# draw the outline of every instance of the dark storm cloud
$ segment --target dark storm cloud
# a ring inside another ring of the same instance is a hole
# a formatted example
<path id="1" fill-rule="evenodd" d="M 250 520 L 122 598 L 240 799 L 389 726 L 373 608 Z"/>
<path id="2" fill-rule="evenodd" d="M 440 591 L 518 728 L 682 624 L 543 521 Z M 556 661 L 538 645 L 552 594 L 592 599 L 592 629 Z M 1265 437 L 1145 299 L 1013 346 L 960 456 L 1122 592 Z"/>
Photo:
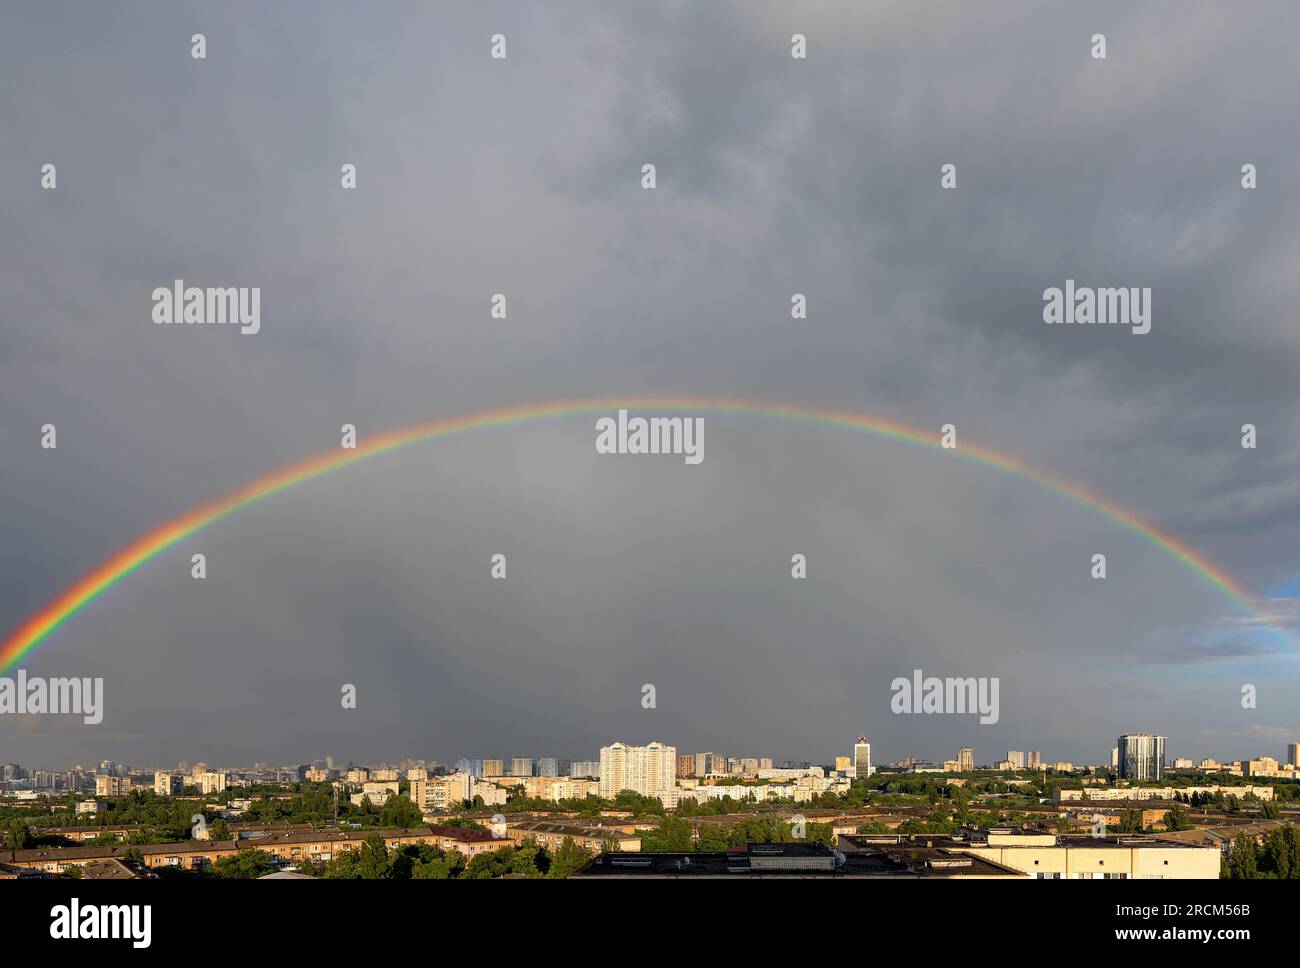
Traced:
<path id="1" fill-rule="evenodd" d="M 533 400 L 626 393 L 733 395 L 866 411 L 1003 450 L 1121 504 L 1179 537 L 1261 595 L 1300 568 L 1297 274 L 1293 37 L 1300 14 L 1291 4 L 1108 4 L 742 4 L 430 5 L 23 6 L 0 38 L 1 88 L 0 415 L 0 609 L 8 626 L 149 526 L 290 460 L 334 445 L 345 421 L 367 433 L 437 416 Z M 710 417 L 703 466 L 595 459 L 587 417 L 491 432 L 384 458 L 248 510 L 202 536 L 212 577 L 188 578 L 189 542 L 128 580 L 68 624 L 30 664 L 51 674 L 106 675 L 111 718 L 93 740 L 28 727 L 8 759 L 152 761 L 542 754 L 588 757 L 615 737 L 826 761 L 866 730 L 884 758 L 1042 745 L 1051 758 L 1100 761 L 1119 728 L 1243 736 L 1237 688 L 1262 672 L 1293 683 L 1294 658 L 1223 615 L 1229 604 L 1179 565 L 1113 524 L 1017 479 L 848 433 Z M 919 667 L 939 675 L 1001 675 L 1004 715 L 997 726 L 888 714 L 889 680 Z M 262 334 L 152 326 L 148 293 L 172 281 L 263 287 Z M 1041 292 L 1065 281 L 1153 288 L 1151 334 L 1044 326 Z M 357 682 L 362 703 L 350 719 L 337 708 L 340 683 Z M 1110 555 L 1111 579 L 1090 582 L 1086 563 L 1098 549 Z M 487 554 L 509 552 L 509 581 L 487 581 Z M 811 580 L 789 581 L 791 552 L 809 554 Z M 43 422 L 60 426 L 57 452 L 36 447 Z M 36 187 L 43 162 L 59 164 L 57 192 Z M 337 188 L 343 161 L 359 165 L 358 191 Z M 660 711 L 639 708 L 641 683 L 657 683 Z M 509 320 L 488 319 L 493 292 L 509 295 Z M 486 57 L 494 32 L 509 36 L 508 61 Z M 958 190 L 938 190 L 942 163 L 958 164 Z M 188 58 L 192 32 L 208 35 L 208 61 Z M 789 319 L 794 291 L 809 295 L 810 319 Z M 808 61 L 788 57 L 793 32 L 809 35 Z M 1107 61 L 1086 56 L 1095 31 L 1108 34 Z M 1242 163 L 1259 165 L 1260 188 L 1239 188 Z M 1237 445 L 1245 422 L 1260 427 L 1259 450 Z M 1206 756 L 1257 753 L 1207 739 Z M 657 164 L 659 189 L 639 189 L 645 162 Z"/>

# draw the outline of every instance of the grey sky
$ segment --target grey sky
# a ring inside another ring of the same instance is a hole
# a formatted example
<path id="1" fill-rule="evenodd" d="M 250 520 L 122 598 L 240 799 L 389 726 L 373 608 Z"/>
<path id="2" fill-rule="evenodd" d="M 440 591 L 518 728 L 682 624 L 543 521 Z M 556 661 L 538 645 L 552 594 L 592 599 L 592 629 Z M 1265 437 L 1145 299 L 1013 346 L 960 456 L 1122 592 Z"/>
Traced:
<path id="1" fill-rule="evenodd" d="M 1299 176 L 1294 118 L 1300 9 L 1290 3 L 630 3 L 10 5 L 0 42 L 0 617 L 6 633 L 83 573 L 154 525 L 289 461 L 335 446 L 345 421 L 366 434 L 446 415 L 548 399 L 679 393 L 834 407 L 958 433 L 1112 500 L 1196 549 L 1260 597 L 1300 597 Z M 706 415 L 706 461 L 597 457 L 591 416 L 486 431 L 379 458 L 245 510 L 150 564 L 75 617 L 24 664 L 32 675 L 105 675 L 107 718 L 94 729 L 44 716 L 0 720 L 0 759 L 38 766 L 113 759 L 147 763 L 534 755 L 589 757 L 614 738 L 826 762 L 866 732 L 879 759 L 1040 748 L 1048 758 L 1098 762 L 1122 729 L 1166 732 L 1171 755 L 1277 755 L 1300 736 L 1296 651 L 1244 626 L 1233 603 L 1151 544 L 1034 484 L 943 455 L 844 431 Z M 262 333 L 153 325 L 149 293 L 179 277 L 194 285 L 262 287 Z M 1002 721 L 890 714 L 888 681 L 917 667 L 936 675 L 1001 676 Z M 1041 292 L 1065 282 L 1153 288 L 1152 333 L 1043 325 Z M 508 554 L 508 581 L 489 581 L 488 555 Z M 1109 555 L 1107 582 L 1087 577 L 1091 554 Z M 789 579 L 793 552 L 809 555 L 809 581 Z M 790 320 L 790 293 L 808 294 L 809 319 Z M 488 318 L 492 293 L 508 294 L 509 320 Z M 339 709 L 341 683 L 358 684 L 359 709 Z M 489 36 L 507 34 L 509 59 L 489 59 Z M 208 554 L 209 578 L 188 577 L 192 552 Z M 940 191 L 939 166 L 958 165 L 958 189 Z M 358 165 L 358 190 L 339 189 L 342 163 Z M 808 60 L 788 56 L 793 32 L 808 35 Z M 1259 426 L 1258 450 L 1238 446 L 1244 422 Z M 58 165 L 58 190 L 40 190 L 43 163 Z M 58 425 L 58 450 L 38 446 L 43 423 Z M 190 59 L 192 33 L 207 34 L 208 59 Z M 1107 34 L 1108 59 L 1088 56 L 1094 32 Z M 1259 686 L 1258 709 L 1240 708 L 1244 682 Z M 644 162 L 657 164 L 658 188 L 639 188 Z M 1239 187 L 1245 162 L 1258 165 L 1259 188 Z M 658 709 L 639 706 L 645 682 L 658 686 Z"/>

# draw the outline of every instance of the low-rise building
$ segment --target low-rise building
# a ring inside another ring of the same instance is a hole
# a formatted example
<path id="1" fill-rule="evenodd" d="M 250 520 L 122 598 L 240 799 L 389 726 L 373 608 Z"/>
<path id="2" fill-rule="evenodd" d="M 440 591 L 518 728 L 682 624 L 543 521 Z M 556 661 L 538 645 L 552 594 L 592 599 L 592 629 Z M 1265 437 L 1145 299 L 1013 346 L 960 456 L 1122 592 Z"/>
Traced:
<path id="1" fill-rule="evenodd" d="M 957 850 L 905 844 L 854 846 L 834 850 L 820 845 L 796 843 L 763 843 L 721 852 L 643 853 L 611 852 L 598 855 L 574 877 L 582 878 L 657 879 L 675 878 L 726 879 L 839 879 L 1023 879 L 1027 875 L 998 863 Z"/>
<path id="2" fill-rule="evenodd" d="M 989 832 L 982 841 L 973 838 L 965 847 L 968 852 L 1043 879 L 1217 879 L 1220 874 L 1220 854 L 1218 848 L 1203 848 L 1162 841 L 1150 836 L 1117 836 L 1107 837 Z"/>
<path id="3" fill-rule="evenodd" d="M 1173 800 L 1175 793 L 1189 796 L 1194 793 L 1214 795 L 1219 794 L 1244 798 L 1251 795 L 1260 800 L 1273 801 L 1275 792 L 1273 786 L 1213 786 L 1159 787 L 1089 787 L 1085 789 L 1057 789 L 1055 796 L 1056 803 L 1083 801 L 1134 800 L 1150 799 Z"/>
<path id="4" fill-rule="evenodd" d="M 639 851 L 641 847 L 641 838 L 616 827 L 599 827 L 570 823 L 539 820 L 527 820 L 508 824 L 506 836 L 511 841 L 517 843 L 531 837 L 553 852 L 568 838 L 581 847 L 597 852 L 610 845 L 615 850 L 628 852 Z"/>

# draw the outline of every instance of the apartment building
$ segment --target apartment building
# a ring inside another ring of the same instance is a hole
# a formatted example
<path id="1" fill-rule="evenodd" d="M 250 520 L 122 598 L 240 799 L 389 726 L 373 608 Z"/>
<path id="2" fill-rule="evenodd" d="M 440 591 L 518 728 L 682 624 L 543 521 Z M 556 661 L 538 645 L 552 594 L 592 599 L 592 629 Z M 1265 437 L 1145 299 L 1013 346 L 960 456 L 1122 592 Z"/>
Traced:
<path id="1" fill-rule="evenodd" d="M 131 846 L 121 843 L 81 847 L 45 848 L 11 851 L 0 851 L 0 861 L 14 866 L 58 874 L 74 867 L 81 867 L 94 862 L 112 859 L 122 859 L 129 849 L 139 850 L 147 867 L 152 868 L 171 866 L 186 869 L 195 869 L 212 864 L 225 857 L 233 857 L 238 849 L 235 841 L 215 841 L 190 840 L 179 843 Z"/>
<path id="2" fill-rule="evenodd" d="M 1149 799 L 1172 800 L 1176 793 L 1188 796 L 1194 793 L 1214 795 L 1219 793 L 1243 798 L 1251 795 L 1260 800 L 1274 800 L 1275 789 L 1271 786 L 1213 786 L 1162 787 L 1090 787 L 1083 789 L 1057 789 L 1054 799 L 1057 803 L 1086 801 L 1143 800 Z"/>
<path id="3" fill-rule="evenodd" d="M 405 829 L 365 830 L 321 830 L 272 833 L 264 837 L 241 842 L 241 846 L 267 851 L 284 863 L 297 863 L 310 860 L 329 861 L 344 851 L 359 849 L 367 837 L 378 831 L 388 849 L 394 850 L 409 844 L 429 844 L 445 851 L 456 850 L 468 857 L 499 847 L 505 842 L 494 838 L 490 832 L 473 828 L 446 826 L 432 826 Z"/>
<path id="4" fill-rule="evenodd" d="M 95 780 L 95 792 L 97 797 L 116 796 L 122 796 L 129 793 L 131 785 L 129 777 L 123 777 L 107 775 L 96 775 Z"/>
<path id="5" fill-rule="evenodd" d="M 154 793 L 159 796 L 172 796 L 181 794 L 183 790 L 183 777 L 174 773 L 160 771 L 154 774 Z"/>
<path id="6" fill-rule="evenodd" d="M 601 748 L 599 791 L 602 798 L 612 798 L 624 790 L 631 790 L 642 795 L 658 797 L 667 802 L 672 798 L 675 786 L 676 764 L 676 748 L 654 741 L 645 746 L 633 746 L 620 742 Z"/>
<path id="7" fill-rule="evenodd" d="M 570 800 L 582 800 L 589 796 L 599 796 L 599 781 L 584 779 L 575 779 L 571 777 L 535 777 L 526 778 L 523 785 L 527 797 L 551 801 Z"/>
<path id="8" fill-rule="evenodd" d="M 546 778 L 554 778 L 559 776 L 559 759 L 552 757 L 539 757 L 536 762 L 536 776 Z"/>
<path id="9" fill-rule="evenodd" d="M 516 757 L 511 760 L 510 776 L 515 777 L 529 777 L 534 775 L 533 759 L 522 757 Z"/>
<path id="10" fill-rule="evenodd" d="M 695 760 L 693 776 L 700 777 L 727 773 L 726 757 L 722 754 L 714 752 L 701 752 L 694 754 Z"/>
<path id="11" fill-rule="evenodd" d="M 503 787 L 492 781 L 471 778 L 469 800 L 480 799 L 484 806 L 496 806 L 503 805 L 509 797 L 508 791 Z"/>
<path id="12" fill-rule="evenodd" d="M 442 811 L 459 809 L 465 801 L 472 801 L 475 782 L 469 773 L 459 772 L 431 778 L 428 782 L 425 804 L 426 809 Z"/>
<path id="13" fill-rule="evenodd" d="M 506 836 L 513 843 L 518 843 L 530 837 L 553 852 L 560 847 L 565 839 L 569 838 L 576 844 L 593 852 L 598 852 L 608 845 L 619 851 L 640 851 L 642 838 L 618 828 L 588 826 L 579 824 L 536 820 L 527 820 L 508 824 Z"/>
<path id="14" fill-rule="evenodd" d="M 396 780 L 386 781 L 371 780 L 363 783 L 360 795 L 355 798 L 358 803 L 362 797 L 367 798 L 372 806 L 381 807 L 386 804 L 390 795 L 398 795 L 400 791 L 400 782 Z"/>
<path id="15" fill-rule="evenodd" d="M 1122 779 L 1132 780 L 1162 780 L 1164 770 L 1166 737 L 1143 732 L 1123 734 L 1119 737 L 1117 747 L 1117 768 Z"/>
<path id="16" fill-rule="evenodd" d="M 220 771 L 205 771 L 194 776 L 195 782 L 202 794 L 207 795 L 226 791 L 228 782 L 228 773 Z"/>

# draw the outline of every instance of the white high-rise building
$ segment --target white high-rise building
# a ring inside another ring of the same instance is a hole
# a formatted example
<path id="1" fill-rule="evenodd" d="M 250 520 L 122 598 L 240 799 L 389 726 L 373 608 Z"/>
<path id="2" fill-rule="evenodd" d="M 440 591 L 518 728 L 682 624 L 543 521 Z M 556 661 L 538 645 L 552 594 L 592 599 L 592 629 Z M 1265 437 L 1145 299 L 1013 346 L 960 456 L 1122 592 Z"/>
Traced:
<path id="1" fill-rule="evenodd" d="M 676 748 L 656 741 L 644 746 L 632 746 L 619 742 L 600 749 L 599 788 L 600 796 L 609 800 L 624 790 L 631 790 L 639 794 L 669 800 L 675 787 L 676 771 Z"/>
<path id="2" fill-rule="evenodd" d="M 197 775 L 196 779 L 201 793 L 207 795 L 225 791 L 227 787 L 228 774 L 222 771 L 205 771 Z"/>
<path id="3" fill-rule="evenodd" d="M 869 777 L 874 771 L 871 765 L 871 748 L 864 736 L 860 736 L 854 746 L 853 764 L 855 776 L 861 778 Z"/>
<path id="4" fill-rule="evenodd" d="M 1117 744 L 1119 773 L 1122 778 L 1132 780 L 1158 780 L 1163 779 L 1166 737 L 1145 733 L 1128 733 L 1120 736 Z"/>
<path id="5" fill-rule="evenodd" d="M 515 757 L 511 761 L 510 777 L 530 777 L 534 775 L 534 767 L 532 758 Z"/>

